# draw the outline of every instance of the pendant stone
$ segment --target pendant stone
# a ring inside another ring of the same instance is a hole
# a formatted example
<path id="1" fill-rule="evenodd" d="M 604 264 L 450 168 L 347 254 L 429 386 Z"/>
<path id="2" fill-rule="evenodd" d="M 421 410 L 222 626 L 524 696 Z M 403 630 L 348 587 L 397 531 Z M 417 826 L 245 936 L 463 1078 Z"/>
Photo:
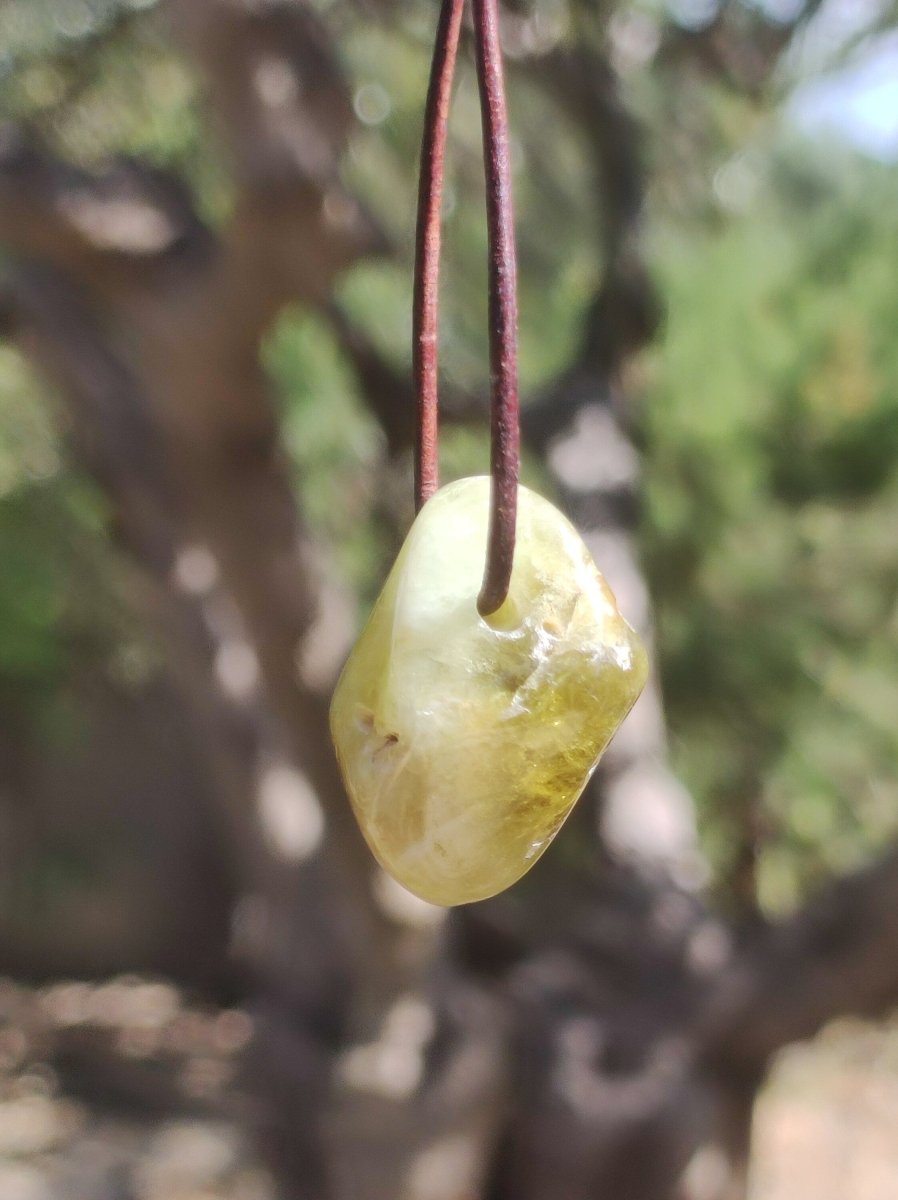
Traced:
<path id="1" fill-rule="evenodd" d="M 639 695 L 647 673 L 646 655 L 576 530 L 550 502 L 521 486 L 518 495 L 517 542 L 508 600 L 496 614 L 483 619 L 475 607 L 486 553 L 490 480 L 476 476 L 447 485 L 428 501 L 415 521 L 373 611 L 342 673 L 331 707 L 331 730 L 348 794 L 364 836 L 380 864 L 409 891 L 434 904 L 450 906 L 487 898 L 509 887 L 531 867 L 553 839 L 581 793 L 606 746 Z"/>

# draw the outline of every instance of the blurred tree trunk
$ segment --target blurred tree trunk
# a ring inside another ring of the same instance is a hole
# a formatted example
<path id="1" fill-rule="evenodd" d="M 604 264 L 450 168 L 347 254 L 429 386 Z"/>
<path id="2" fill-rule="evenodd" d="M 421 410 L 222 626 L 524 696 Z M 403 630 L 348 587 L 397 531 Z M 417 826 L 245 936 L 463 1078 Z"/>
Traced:
<path id="1" fill-rule="evenodd" d="M 360 257 L 388 250 L 377 229 L 340 182 L 338 166 L 353 114 L 323 24 L 306 4 L 224 0 L 170 0 L 172 31 L 203 72 L 238 187 L 234 214 L 219 235 L 203 227 L 179 181 L 134 161 L 91 176 L 56 160 L 23 136 L 6 134 L 0 151 L 0 236 L 15 258 L 4 283 L 3 325 L 57 386 L 74 451 L 111 497 L 119 536 L 145 570 L 147 616 L 164 631 L 185 716 L 214 773 L 218 824 L 242 892 L 233 949 L 249 969 L 260 1032 L 246 1068 L 260 1099 L 259 1131 L 287 1196 L 367 1200 L 734 1200 L 744 1194 L 752 1101 L 772 1052 L 841 1011 L 875 1011 L 898 997 L 898 969 L 861 932 L 892 933 L 896 866 L 889 862 L 855 879 L 781 928 L 755 930 L 749 942 L 705 910 L 691 802 L 667 768 L 661 698 L 650 685 L 554 853 L 511 894 L 446 916 L 403 895 L 376 872 L 348 815 L 326 729 L 327 696 L 352 633 L 345 605 L 303 527 L 280 444 L 277 412 L 259 359 L 260 341 L 283 306 L 297 300 L 322 310 L 340 338 L 394 450 L 408 443 L 411 399 L 404 384 L 329 299 L 335 274 Z M 545 58 L 540 77 L 582 125 L 604 187 L 599 229 L 606 270 L 573 368 L 529 408 L 524 429 L 628 613 L 650 635 L 650 608 L 632 542 L 639 460 L 627 436 L 622 378 L 629 358 L 652 334 L 658 314 L 637 250 L 643 190 L 636 130 L 620 103 L 609 64 L 585 43 Z"/>

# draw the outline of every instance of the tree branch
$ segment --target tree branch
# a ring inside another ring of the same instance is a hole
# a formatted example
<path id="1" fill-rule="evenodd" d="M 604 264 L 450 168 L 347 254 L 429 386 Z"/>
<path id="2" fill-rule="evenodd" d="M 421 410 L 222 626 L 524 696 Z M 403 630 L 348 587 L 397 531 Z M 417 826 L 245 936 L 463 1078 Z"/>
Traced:
<path id="1" fill-rule="evenodd" d="M 266 324 L 281 305 L 295 299 L 326 303 L 336 274 L 361 256 L 387 252 L 389 243 L 370 215 L 339 181 L 339 165 L 354 120 L 347 87 L 331 48 L 325 27 L 310 5 L 292 0 L 168 0 L 165 10 L 184 48 L 208 80 L 210 109 L 228 153 L 237 190 L 235 213 L 225 232 L 227 273 L 220 290 L 229 296 L 229 308 L 249 294 L 252 308 Z"/>
<path id="2" fill-rule="evenodd" d="M 123 158 L 101 173 L 90 173 L 53 157 L 20 130 L 7 126 L 0 135 L 0 238 L 18 258 L 54 263 L 56 268 L 78 274 L 95 289 L 133 285 L 176 263 L 188 248 L 193 256 L 209 255 L 215 242 L 196 216 L 186 189 L 175 175 Z"/>
<path id="3" fill-rule="evenodd" d="M 812 1037 L 828 1022 L 842 1016 L 882 1016 L 898 1003 L 898 849 L 894 849 L 879 861 L 831 883 L 790 918 L 767 928 L 742 951 L 731 971 L 724 973 L 710 1010 L 714 1032 L 709 1041 L 710 1053 L 733 1063 L 761 1066 L 778 1050 L 790 1043 Z"/>

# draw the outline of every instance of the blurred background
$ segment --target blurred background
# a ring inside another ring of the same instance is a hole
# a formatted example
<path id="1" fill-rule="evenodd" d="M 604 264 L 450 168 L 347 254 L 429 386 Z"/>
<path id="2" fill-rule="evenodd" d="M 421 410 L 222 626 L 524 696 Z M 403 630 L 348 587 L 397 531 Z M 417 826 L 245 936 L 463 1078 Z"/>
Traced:
<path id="1" fill-rule="evenodd" d="M 889 1015 L 898 998 L 898 9 L 891 0 L 507 0 L 502 11 L 513 141 L 520 270 L 524 478 L 572 514 L 628 616 L 652 638 L 657 675 L 567 828 L 527 880 L 502 898 L 448 915 L 415 901 L 377 873 L 347 815 L 325 726 L 335 676 L 411 520 L 411 274 L 417 157 L 436 3 L 413 0 L 1 0 L 0 28 L 0 1194 L 3 1200 L 584 1200 L 891 1199 L 898 1188 L 898 1037 Z M 442 330 L 444 479 L 486 471 L 486 276 L 479 110 L 466 32 L 453 110 L 445 212 Z"/>

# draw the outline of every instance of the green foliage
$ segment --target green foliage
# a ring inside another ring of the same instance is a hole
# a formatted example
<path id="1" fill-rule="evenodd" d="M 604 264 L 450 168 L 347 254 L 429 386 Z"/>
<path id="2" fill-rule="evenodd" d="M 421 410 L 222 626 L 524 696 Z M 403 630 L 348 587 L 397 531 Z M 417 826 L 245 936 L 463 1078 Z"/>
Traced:
<path id="1" fill-rule="evenodd" d="M 663 673 L 679 768 L 700 802 L 705 840 L 724 886 L 740 856 L 756 845 L 760 901 L 767 908 L 783 908 L 823 872 L 854 863 L 898 829 L 898 732 L 892 715 L 898 710 L 898 563 L 892 531 L 898 521 L 898 282 L 892 264 L 898 221 L 893 172 L 857 160 L 822 163 L 792 144 L 785 155 L 770 154 L 767 180 L 750 210 L 700 241 L 671 228 L 658 238 L 657 258 L 669 313 L 666 331 L 652 359 L 647 418 L 645 555 L 658 610 Z"/>
<path id="2" fill-rule="evenodd" d="M 580 322 L 602 268 L 594 250 L 595 212 L 589 157 L 575 128 L 533 72 L 509 75 L 509 102 L 518 134 L 512 148 L 519 243 L 520 371 L 525 393 L 548 381 L 568 363 L 580 332 Z M 343 44 L 348 67 L 355 82 L 355 105 L 364 125 L 353 142 L 346 169 L 348 182 L 363 194 L 402 251 L 397 265 L 363 267 L 346 286 L 354 312 L 397 361 L 407 365 L 410 342 L 409 284 L 412 261 L 417 165 L 432 32 L 429 16 L 417 41 L 391 28 L 379 31 L 364 23 Z M 486 292 L 486 245 L 480 117 L 474 71 L 465 56 L 461 58 L 450 126 L 441 300 L 441 348 L 446 377 L 469 391 L 482 388 L 488 352 Z"/>
<path id="3" fill-rule="evenodd" d="M 46 731 L 58 730 L 68 719 L 55 704 L 60 683 L 77 661 L 100 660 L 123 682 L 133 681 L 139 659 L 141 671 L 150 661 L 145 636 L 136 629 L 124 598 L 122 566 L 107 544 L 106 517 L 98 492 L 66 465 L 51 419 L 50 405 L 22 358 L 8 347 L 0 346 L 0 629 L 0 713 L 38 722 Z"/>
<path id="4" fill-rule="evenodd" d="M 66 158 L 88 168 L 101 165 L 111 157 L 134 156 L 176 170 L 193 186 L 202 215 L 213 222 L 222 218 L 230 204 L 230 184 L 197 103 L 199 84 L 195 74 L 173 49 L 160 23 L 147 19 L 147 10 L 154 8 L 158 0 L 10 0 L 0 7 L 0 110 L 4 120 L 30 125 Z"/>
<path id="5" fill-rule="evenodd" d="M 363 602 L 372 600 L 381 563 L 387 552 L 386 534 L 376 512 L 377 468 L 383 441 L 375 421 L 360 400 L 354 378 L 328 326 L 321 318 L 294 309 L 285 312 L 269 339 L 265 351 L 266 362 L 282 398 L 284 439 L 296 469 L 296 479 L 305 515 L 321 542 L 329 547 L 339 569 Z"/>

